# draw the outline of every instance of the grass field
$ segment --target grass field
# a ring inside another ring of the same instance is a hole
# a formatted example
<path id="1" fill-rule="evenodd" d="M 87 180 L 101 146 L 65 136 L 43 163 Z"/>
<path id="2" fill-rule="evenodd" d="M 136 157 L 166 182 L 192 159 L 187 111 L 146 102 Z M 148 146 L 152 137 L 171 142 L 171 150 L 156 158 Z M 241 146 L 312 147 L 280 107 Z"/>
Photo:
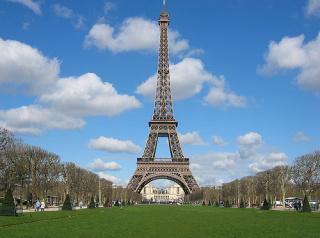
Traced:
<path id="1" fill-rule="evenodd" d="M 293 212 L 267 211 L 263 211 L 252 209 L 242 209 L 203 207 L 179 206 L 140 206 L 136 207 L 85 210 L 70 212 L 58 212 L 36 213 L 26 214 L 20 217 L 0 217 L 0 238 L 28 237 L 33 238 L 57 237 L 61 238 L 68 237 L 114 237 L 141 238 L 145 237 L 162 238 L 176 237 L 187 238 L 226 237 L 304 237 L 320 237 L 320 213 L 305 214 Z"/>

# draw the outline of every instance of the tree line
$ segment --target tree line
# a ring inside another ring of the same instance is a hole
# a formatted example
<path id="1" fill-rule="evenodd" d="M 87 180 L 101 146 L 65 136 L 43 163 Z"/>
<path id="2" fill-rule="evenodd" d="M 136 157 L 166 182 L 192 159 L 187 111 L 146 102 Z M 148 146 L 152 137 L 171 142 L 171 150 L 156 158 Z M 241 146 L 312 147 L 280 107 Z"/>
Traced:
<path id="1" fill-rule="evenodd" d="M 72 162 L 62 163 L 59 156 L 44 149 L 26 144 L 17 138 L 9 130 L 0 127 L 0 197 L 3 197 L 5 192 L 10 189 L 17 200 L 25 203 L 30 206 L 38 199 L 43 199 L 47 201 L 48 205 L 55 205 L 63 203 L 68 193 L 74 204 L 78 204 L 81 200 L 83 204 L 88 204 L 93 196 L 97 203 L 103 204 L 107 201 L 117 200 L 121 201 L 126 200 L 139 200 L 139 195 L 120 187 L 113 186 L 112 182 L 100 177 L 96 174 L 78 166 Z"/>
<path id="2" fill-rule="evenodd" d="M 284 206 L 285 202 L 285 197 L 298 197 L 302 198 L 306 196 L 310 200 L 320 200 L 320 151 L 315 152 L 298 157 L 291 166 L 278 166 L 268 170 L 260 172 L 253 176 L 248 176 L 225 183 L 220 186 L 208 187 L 203 187 L 200 191 L 189 196 L 188 200 L 195 201 L 204 200 L 206 204 L 219 202 L 227 202 L 240 207 L 241 204 L 251 207 L 252 206 L 259 206 L 265 199 L 272 204 L 276 201 L 281 201 Z"/>

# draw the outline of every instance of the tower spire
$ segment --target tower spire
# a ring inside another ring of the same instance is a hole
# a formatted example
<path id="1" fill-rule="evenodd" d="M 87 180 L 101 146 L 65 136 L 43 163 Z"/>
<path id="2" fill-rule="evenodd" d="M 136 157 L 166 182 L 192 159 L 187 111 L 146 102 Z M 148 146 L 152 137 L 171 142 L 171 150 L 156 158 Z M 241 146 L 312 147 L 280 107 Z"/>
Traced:
<path id="1" fill-rule="evenodd" d="M 155 100 L 154 105 L 154 109 L 152 121 L 175 121 L 173 114 L 172 100 L 170 84 L 169 59 L 169 42 L 168 37 L 169 15 L 165 10 L 166 2 L 167 1 L 163 0 L 163 6 L 164 8 L 160 15 L 159 21 L 160 35 L 160 42 L 158 60 L 158 65 L 157 86 Z"/>

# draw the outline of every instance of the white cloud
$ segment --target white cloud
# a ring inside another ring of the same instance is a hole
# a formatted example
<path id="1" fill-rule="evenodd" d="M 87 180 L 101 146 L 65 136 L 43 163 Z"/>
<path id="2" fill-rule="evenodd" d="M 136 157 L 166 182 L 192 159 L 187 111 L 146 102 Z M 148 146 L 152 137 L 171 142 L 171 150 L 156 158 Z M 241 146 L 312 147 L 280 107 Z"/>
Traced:
<path id="1" fill-rule="evenodd" d="M 226 88 L 225 80 L 222 76 L 218 78 L 205 70 L 203 62 L 199 59 L 191 58 L 184 58 L 182 61 L 176 64 L 170 64 L 171 83 L 172 93 L 174 100 L 186 99 L 200 93 L 203 88 L 205 83 L 208 83 L 211 87 L 210 93 L 204 98 L 205 104 L 213 106 L 228 106 L 241 107 L 245 105 L 245 98 L 238 96 Z M 154 97 L 156 88 L 157 78 L 157 74 L 155 74 L 148 78 L 145 82 L 138 86 L 136 92 L 144 96 L 149 97 Z"/>
<path id="2" fill-rule="evenodd" d="M 303 88 L 313 91 L 320 92 L 320 60 L 319 62 L 320 54 L 320 32 L 316 39 L 310 41 L 305 43 L 304 41 L 305 37 L 302 35 L 295 37 L 285 37 L 278 43 L 273 41 L 269 44 L 269 48 L 267 53 L 265 57 L 266 63 L 261 69 L 262 72 L 268 74 L 273 74 L 279 71 L 284 70 L 290 70 L 297 69 L 299 72 L 297 76 L 297 84 Z"/>
<path id="3" fill-rule="evenodd" d="M 261 135 L 255 132 L 250 132 L 238 137 L 237 140 L 238 147 L 236 151 L 232 152 L 211 152 L 204 154 L 199 154 L 191 156 L 193 165 L 190 165 L 193 173 L 197 178 L 201 185 L 218 185 L 221 181 L 226 182 L 268 169 L 278 166 L 287 164 L 288 156 L 283 152 L 273 149 L 265 143 Z"/>
<path id="4" fill-rule="evenodd" d="M 117 177 L 103 172 L 99 172 L 97 173 L 100 178 L 103 178 L 114 183 L 115 184 L 119 185 L 121 183 L 121 179 L 120 179 Z"/>
<path id="5" fill-rule="evenodd" d="M 191 163 L 190 166 L 191 170 L 198 169 L 202 168 L 201 167 L 198 163 Z"/>
<path id="6" fill-rule="evenodd" d="M 193 163 L 190 165 L 194 176 L 196 177 L 199 182 L 201 186 L 210 185 L 216 185 L 220 183 L 225 180 L 230 180 L 234 178 L 234 170 L 239 167 L 235 166 L 236 165 L 240 155 L 236 152 L 210 152 L 205 154 L 200 154 L 192 156 Z"/>
<path id="7" fill-rule="evenodd" d="M 58 80 L 58 76 L 60 69 L 60 65 L 58 59 L 50 59 L 46 58 L 43 54 L 36 49 L 30 46 L 20 42 L 12 40 L 4 40 L 0 38 L 0 84 L 3 84 L 11 86 L 12 84 L 25 87 L 30 92 L 34 94 L 38 94 L 44 89 L 49 87 L 53 84 Z"/>
<path id="8" fill-rule="evenodd" d="M 34 13 L 38 15 L 42 15 L 41 6 L 40 8 L 40 3 L 32 0 L 7 0 L 14 3 L 18 3 L 23 5 L 33 11 Z"/>
<path id="9" fill-rule="evenodd" d="M 104 162 L 102 159 L 98 158 L 88 165 L 88 168 L 93 170 L 96 171 L 100 171 L 98 172 L 112 170 L 117 170 L 121 169 L 121 167 L 118 163 L 113 161 L 111 162 Z"/>
<path id="10" fill-rule="evenodd" d="M 198 93 L 202 90 L 204 83 L 213 80 L 213 76 L 204 69 L 204 66 L 201 60 L 192 58 L 184 58 L 182 61 L 176 64 L 171 64 L 170 67 L 172 93 L 174 100 L 184 99 L 188 98 Z M 157 74 L 155 74 L 147 79 L 148 80 L 143 83 L 137 88 L 136 92 L 144 96 L 149 97 L 154 97 L 156 88 L 157 78 Z"/>
<path id="11" fill-rule="evenodd" d="M 34 48 L 21 42 L 9 40 L 4 40 L 0 39 L 0 80 L 0 86 L 7 94 L 13 90 L 25 92 L 36 96 L 34 104 L 0 111 L 0 125 L 8 127 L 15 132 L 37 134 L 48 129 L 75 129 L 85 126 L 84 118 L 88 116 L 95 116 L 100 115 L 111 116 L 115 116 L 127 110 L 139 107 L 140 103 L 135 97 L 124 94 L 119 94 L 112 84 L 105 82 L 94 73 L 88 73 L 77 77 L 59 78 L 60 64 L 57 59 L 50 59 L 45 57 L 41 52 Z"/>
<path id="12" fill-rule="evenodd" d="M 182 144 L 197 145 L 202 146 L 207 145 L 201 137 L 197 131 L 192 131 L 194 132 L 189 132 L 184 134 L 180 134 L 179 132 L 179 139 L 181 143 Z"/>
<path id="13" fill-rule="evenodd" d="M 96 23 L 90 30 L 85 40 L 85 46 L 95 46 L 100 49 L 105 50 L 107 49 L 113 52 L 138 51 L 155 51 L 158 49 L 160 33 L 159 32 L 159 26 L 155 21 L 151 21 L 140 17 L 132 17 L 125 20 L 117 30 L 112 26 L 108 24 L 104 23 Z M 187 40 L 181 39 L 180 34 L 176 31 L 169 30 L 169 43 L 171 52 L 175 54 L 189 49 L 189 45 Z"/>
<path id="14" fill-rule="evenodd" d="M 227 145 L 227 142 L 223 140 L 224 139 L 219 136 L 213 136 L 212 139 L 212 143 L 221 147 L 223 147 Z"/>
<path id="15" fill-rule="evenodd" d="M 75 14 L 74 14 L 73 10 L 65 6 L 58 4 L 54 4 L 53 7 L 54 12 L 57 16 L 68 19 L 74 17 Z"/>
<path id="16" fill-rule="evenodd" d="M 236 161 L 234 160 L 238 159 L 238 154 L 236 153 L 217 153 L 212 157 L 216 160 L 213 161 L 213 167 L 216 169 L 232 169 L 236 165 Z"/>
<path id="17" fill-rule="evenodd" d="M 242 136 L 239 136 L 237 139 L 237 141 L 238 145 L 242 146 L 253 147 L 259 146 L 263 143 L 262 136 L 258 133 L 254 132 L 250 132 Z"/>
<path id="18" fill-rule="evenodd" d="M 257 160 L 248 166 L 253 173 L 256 173 L 270 169 L 274 167 L 279 166 L 285 165 L 287 164 L 287 160 L 288 158 L 286 154 L 282 152 L 276 152 L 278 153 L 273 152 L 275 153 L 271 153 L 264 155 L 259 155 Z"/>
<path id="19" fill-rule="evenodd" d="M 302 142 L 306 142 L 310 141 L 310 137 L 305 134 L 306 133 L 300 132 L 298 132 L 294 135 L 293 140 L 297 143 Z"/>
<path id="20" fill-rule="evenodd" d="M 254 132 L 250 132 L 246 134 L 237 138 L 237 142 L 239 149 L 240 157 L 243 159 L 250 159 L 256 156 L 257 152 L 257 148 L 258 149 L 262 146 L 263 142 L 262 136 L 258 133 Z"/>
<path id="21" fill-rule="evenodd" d="M 114 87 L 109 82 L 103 82 L 96 74 L 88 73 L 76 78 L 73 77 L 60 79 L 55 86 L 48 92 L 41 95 L 40 100 L 42 102 L 53 106 L 61 111 L 74 115 L 84 116 L 92 115 L 90 116 L 99 115 L 114 116 L 130 109 L 140 107 L 140 102 L 135 97 L 131 96 L 118 94 Z"/>
<path id="22" fill-rule="evenodd" d="M 54 4 L 53 6 L 53 10 L 55 14 L 59 17 L 67 19 L 70 19 L 75 28 L 79 29 L 84 27 L 84 21 L 85 21 L 84 17 L 76 13 L 71 9 L 65 6 L 58 4 Z"/>
<path id="23" fill-rule="evenodd" d="M 320 0 L 308 0 L 308 2 L 306 8 L 306 15 L 309 16 L 315 16 L 319 17 L 320 15 Z"/>
<path id="24" fill-rule="evenodd" d="M 108 138 L 102 136 L 95 139 L 91 139 L 89 143 L 89 148 L 97 150 L 101 150 L 113 153 L 122 153 L 120 152 L 127 153 L 137 153 L 141 151 L 140 147 L 129 140 L 125 140 L 125 141 L 112 138 Z"/>
<path id="25" fill-rule="evenodd" d="M 40 134 L 43 130 L 52 129 L 77 129 L 83 127 L 85 124 L 84 120 L 80 118 L 73 117 L 67 114 L 59 112 L 55 110 L 48 108 L 44 108 L 40 106 L 36 105 L 31 105 L 29 106 L 24 106 L 17 108 L 5 110 L 0 110 L 0 126 L 7 128 L 15 132 L 25 134 Z"/>
<path id="26" fill-rule="evenodd" d="M 218 77 L 220 78 L 214 77 L 211 82 L 212 86 L 208 94 L 204 99 L 205 103 L 212 106 L 217 107 L 245 107 L 246 105 L 246 98 L 238 95 L 233 92 L 226 86 L 225 79 L 223 76 Z"/>

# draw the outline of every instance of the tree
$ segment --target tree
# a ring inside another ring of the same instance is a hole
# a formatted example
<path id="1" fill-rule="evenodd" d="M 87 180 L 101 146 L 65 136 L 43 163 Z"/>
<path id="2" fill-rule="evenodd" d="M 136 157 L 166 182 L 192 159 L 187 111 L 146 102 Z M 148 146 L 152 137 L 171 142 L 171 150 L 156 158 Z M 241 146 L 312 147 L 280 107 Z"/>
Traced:
<path id="1" fill-rule="evenodd" d="M 6 215 L 11 216 L 15 215 L 15 208 L 14 199 L 12 194 L 12 190 L 10 189 L 9 188 L 6 192 L 4 200 L 0 211 L 0 215 Z"/>
<path id="2" fill-rule="evenodd" d="M 71 201 L 69 194 L 67 194 L 63 205 L 62 210 L 68 211 L 72 210 L 72 206 Z"/>
<path id="3" fill-rule="evenodd" d="M 227 208 L 230 208 L 231 206 L 231 205 L 228 199 L 225 204 L 226 209 Z"/>
<path id="4" fill-rule="evenodd" d="M 96 204 L 95 203 L 94 198 L 92 195 L 89 206 L 87 207 L 91 209 L 96 208 Z"/>
<path id="5" fill-rule="evenodd" d="M 266 198 L 265 197 L 263 204 L 261 208 L 261 210 L 269 210 L 270 208 L 270 206 Z"/>
<path id="6" fill-rule="evenodd" d="M 320 151 L 316 151 L 316 152 L 309 154 L 307 154 L 297 158 L 292 169 L 293 175 L 293 179 L 296 185 L 303 191 L 304 195 L 305 195 L 309 196 L 317 187 L 320 183 Z"/>
<path id="7" fill-rule="evenodd" d="M 240 208 L 245 208 L 245 203 L 241 198 L 240 204 Z"/>
<path id="8" fill-rule="evenodd" d="M 305 194 L 303 202 L 302 212 L 311 212 L 311 210 L 309 202 L 307 197 Z"/>

